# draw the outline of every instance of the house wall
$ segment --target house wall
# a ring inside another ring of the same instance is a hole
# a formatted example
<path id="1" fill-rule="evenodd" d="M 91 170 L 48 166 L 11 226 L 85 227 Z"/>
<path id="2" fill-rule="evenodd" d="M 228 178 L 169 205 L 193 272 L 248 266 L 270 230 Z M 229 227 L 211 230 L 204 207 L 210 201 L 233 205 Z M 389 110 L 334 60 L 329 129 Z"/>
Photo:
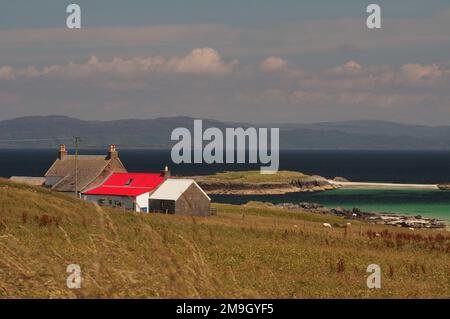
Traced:
<path id="1" fill-rule="evenodd" d="M 136 208 L 131 198 L 124 196 L 120 196 L 100 195 L 82 195 L 82 196 L 84 200 L 94 202 L 100 205 L 124 208 L 128 210 L 135 210 Z M 103 204 L 102 204 L 98 201 L 103 200 Z M 119 206 L 118 203 L 122 203 Z"/>
<path id="2" fill-rule="evenodd" d="M 206 216 L 210 215 L 210 201 L 200 189 L 194 184 L 192 184 L 178 199 L 175 204 L 175 213 L 182 215 L 195 215 Z"/>
<path id="3" fill-rule="evenodd" d="M 61 180 L 62 180 L 63 177 L 61 177 L 47 176 L 49 177 L 45 177 L 45 186 L 47 187 L 51 187 L 57 183 Z"/>
<path id="4" fill-rule="evenodd" d="M 174 214 L 175 212 L 175 201 L 168 200 L 164 200 L 150 199 L 149 202 L 149 212 L 154 212 L 165 213 Z"/>
<path id="5" fill-rule="evenodd" d="M 140 195 L 136 198 L 136 211 L 148 212 L 149 211 L 148 206 L 149 208 L 149 197 L 150 193 L 148 191 L 147 193 Z"/>

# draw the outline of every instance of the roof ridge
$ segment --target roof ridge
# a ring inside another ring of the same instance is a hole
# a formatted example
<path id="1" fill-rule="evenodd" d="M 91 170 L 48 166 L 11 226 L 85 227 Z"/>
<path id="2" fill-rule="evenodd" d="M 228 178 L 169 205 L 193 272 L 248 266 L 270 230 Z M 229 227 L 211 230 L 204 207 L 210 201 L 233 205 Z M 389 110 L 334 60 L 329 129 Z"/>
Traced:
<path id="1" fill-rule="evenodd" d="M 144 188 L 142 189 L 152 188 L 149 186 L 126 186 L 110 185 L 106 185 L 104 184 L 95 188 L 101 187 L 110 188 L 124 188 L 128 189 L 135 188 Z"/>
<path id="2" fill-rule="evenodd" d="M 139 175 L 162 175 L 159 173 L 153 173 L 137 172 L 115 172 L 112 174 L 122 174 Z"/>

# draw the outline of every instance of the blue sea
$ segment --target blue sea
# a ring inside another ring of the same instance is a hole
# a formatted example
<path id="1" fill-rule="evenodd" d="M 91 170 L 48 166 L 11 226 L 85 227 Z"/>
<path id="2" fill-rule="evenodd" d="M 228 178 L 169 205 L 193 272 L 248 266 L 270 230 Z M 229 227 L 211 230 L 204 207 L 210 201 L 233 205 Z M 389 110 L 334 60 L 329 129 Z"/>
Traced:
<path id="1" fill-rule="evenodd" d="M 280 156 L 280 170 L 294 170 L 313 175 L 319 175 L 329 178 L 340 176 L 352 181 L 410 183 L 428 183 L 432 184 L 450 182 L 450 151 L 311 151 L 281 151 Z M 342 189 L 333 191 L 317 193 L 293 193 L 284 195 L 262 196 L 213 196 L 213 201 L 233 203 L 244 203 L 250 200 L 270 201 L 275 203 L 284 202 L 298 202 L 307 201 L 321 203 L 328 207 L 359 208 L 370 211 L 389 212 L 437 217 L 450 220 L 450 191 L 428 190 L 366 190 L 349 190 Z M 174 175 L 203 175 L 228 170 L 240 170 L 259 169 L 259 165 L 251 164 L 186 164 L 174 165 L 170 158 L 170 150 L 120 150 L 120 158 L 130 172 L 157 172 L 167 164 Z M 22 150 L 0 150 L 0 176 L 7 177 L 14 175 L 43 176 L 56 157 L 58 150 Z M 102 154 L 107 150 L 81 150 L 81 154 Z"/>

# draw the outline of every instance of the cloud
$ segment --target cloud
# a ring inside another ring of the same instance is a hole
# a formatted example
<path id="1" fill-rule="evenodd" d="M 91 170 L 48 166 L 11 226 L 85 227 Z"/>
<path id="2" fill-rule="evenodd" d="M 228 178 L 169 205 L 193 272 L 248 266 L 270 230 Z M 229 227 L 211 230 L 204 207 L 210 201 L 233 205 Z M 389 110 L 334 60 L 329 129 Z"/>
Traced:
<path id="1" fill-rule="evenodd" d="M 71 62 L 65 65 L 53 65 L 44 67 L 39 70 L 34 66 L 30 66 L 26 68 L 16 69 L 10 66 L 4 66 L 0 68 L 0 79 L 6 80 L 10 80 L 23 77 L 27 78 L 40 77 L 60 77 L 72 79 L 90 79 L 100 76 L 112 76 L 116 78 L 133 79 L 145 76 L 149 76 L 153 73 L 180 74 L 211 75 L 226 75 L 231 73 L 238 62 L 237 59 L 228 63 L 224 62 L 219 54 L 215 49 L 209 48 L 198 48 L 193 50 L 187 56 L 168 58 L 160 56 L 138 57 L 127 59 L 116 57 L 110 60 L 101 60 L 94 56 L 84 63 L 75 63 Z"/>
<path id="2" fill-rule="evenodd" d="M 259 68 L 263 71 L 268 72 L 272 72 L 281 70 L 287 67 L 287 61 L 281 58 L 273 56 L 266 58 L 261 64 Z"/>
<path id="3" fill-rule="evenodd" d="M 439 66 L 435 64 L 430 65 L 410 64 L 406 64 L 401 67 L 401 75 L 404 80 L 412 83 L 417 82 L 426 82 L 433 81 L 437 80 L 441 78 L 445 75 L 450 75 L 450 70 L 444 70 Z"/>
<path id="4" fill-rule="evenodd" d="M 338 109 L 352 107 L 358 107 L 366 109 L 402 108 L 406 107 L 445 106 L 450 102 L 450 97 L 445 88 L 450 84 L 450 63 L 424 65 L 418 64 L 405 64 L 398 68 L 382 65 L 364 65 L 353 60 L 351 60 L 341 65 L 326 69 L 314 71 L 307 71 L 300 69 L 283 67 L 285 76 L 279 81 L 273 81 L 260 91 L 254 91 L 246 92 L 240 95 L 240 101 L 253 105 L 268 103 L 275 105 L 288 105 L 301 107 Z M 298 84 L 293 87 L 289 83 L 294 79 Z"/>
<path id="5" fill-rule="evenodd" d="M 210 48 L 198 48 L 183 56 L 159 56 L 101 59 L 93 56 L 83 63 L 54 64 L 42 67 L 31 66 L 20 68 L 5 66 L 0 67 L 0 81 L 3 93 L 0 94 L 0 107 L 3 113 L 20 115 L 47 114 L 63 114 L 93 118 L 153 117 L 175 115 L 199 116 L 230 120 L 263 121 L 270 119 L 282 121 L 305 121 L 313 119 L 327 120 L 364 118 L 399 119 L 425 117 L 441 121 L 450 117 L 450 91 L 450 63 L 411 64 L 407 63 L 397 67 L 365 64 L 352 59 L 339 65 L 317 70 L 306 70 L 275 56 L 270 56 L 258 63 L 247 62 L 243 65 L 236 60 L 225 60 L 217 50 Z M 268 72 L 261 77 L 261 71 Z"/>
<path id="6" fill-rule="evenodd" d="M 384 65 L 363 65 L 354 61 L 350 61 L 336 67 L 315 72 L 304 72 L 298 79 L 301 88 L 307 90 L 316 90 L 340 92 L 345 91 L 392 90 L 430 88 L 442 88 L 450 84 L 450 65 L 446 63 L 436 64 L 405 64 L 397 68 Z"/>
<path id="7" fill-rule="evenodd" d="M 94 52 L 98 56 L 106 57 L 119 56 L 119 50 L 133 56 L 148 54 L 149 50 L 177 55 L 195 47 L 213 47 L 228 55 L 232 55 L 241 60 L 245 57 L 255 57 L 259 59 L 266 56 L 287 57 L 291 61 L 300 55 L 309 55 L 316 57 L 316 53 L 340 53 L 357 52 L 372 59 L 377 51 L 383 51 L 383 57 L 387 58 L 398 57 L 399 51 L 408 56 L 423 58 L 430 52 L 437 55 L 450 44 L 450 9 L 433 16 L 406 18 L 383 18 L 383 29 L 378 31 L 368 30 L 363 19 L 357 18 L 335 19 L 306 19 L 295 22 L 287 22 L 269 26 L 265 25 L 249 28 L 241 26 L 214 24 L 182 24 L 126 27 L 90 27 L 75 31 L 64 28 L 44 28 L 0 30 L 0 58 L 3 64 L 12 62 L 34 64 L 38 60 L 48 64 L 50 57 L 65 58 L 69 55 L 73 60 Z M 413 50 L 419 47 L 423 50 Z"/>
<path id="8" fill-rule="evenodd" d="M 348 62 L 340 66 L 335 67 L 333 70 L 335 73 L 340 74 L 345 74 L 349 75 L 358 74 L 362 69 L 362 67 L 359 63 L 352 60 L 353 61 L 348 61 Z"/>
<path id="9" fill-rule="evenodd" d="M 177 73 L 207 74 L 214 74 L 218 75 L 229 74 L 233 68 L 238 62 L 235 60 L 227 64 L 223 62 L 218 52 L 211 48 L 194 49 L 190 54 L 185 57 L 181 58 L 175 58 L 168 62 L 167 67 Z"/>

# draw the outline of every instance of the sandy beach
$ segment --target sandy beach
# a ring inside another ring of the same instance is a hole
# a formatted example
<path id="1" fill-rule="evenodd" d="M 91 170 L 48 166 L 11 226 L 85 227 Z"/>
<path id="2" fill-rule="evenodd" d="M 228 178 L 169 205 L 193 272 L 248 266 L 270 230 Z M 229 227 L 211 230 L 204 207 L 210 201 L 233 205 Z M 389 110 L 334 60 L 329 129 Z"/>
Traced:
<path id="1" fill-rule="evenodd" d="M 362 182 L 343 182 L 331 180 L 328 180 L 329 183 L 337 186 L 342 188 L 363 189 L 406 189 L 429 190 L 437 190 L 439 189 L 437 184 L 411 184 L 389 183 L 384 183 Z"/>

